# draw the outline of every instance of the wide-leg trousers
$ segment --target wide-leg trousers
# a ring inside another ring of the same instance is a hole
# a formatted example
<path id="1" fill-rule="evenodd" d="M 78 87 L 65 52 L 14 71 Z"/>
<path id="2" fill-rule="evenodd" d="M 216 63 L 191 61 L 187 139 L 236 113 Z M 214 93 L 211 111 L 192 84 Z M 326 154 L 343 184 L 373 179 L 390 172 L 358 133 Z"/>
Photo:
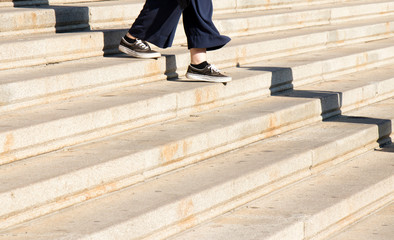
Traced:
<path id="1" fill-rule="evenodd" d="M 218 49 L 225 45 L 230 41 L 229 37 L 221 35 L 212 21 L 213 7 L 212 0 L 192 0 L 189 6 L 183 10 L 183 13 L 176 0 L 146 0 L 145 4 L 138 17 L 133 24 L 129 31 L 130 34 L 135 37 L 149 42 L 161 48 L 166 48 L 172 45 L 178 23 L 181 15 L 183 15 L 183 23 L 188 43 L 188 48 L 206 48 L 208 51 Z"/>

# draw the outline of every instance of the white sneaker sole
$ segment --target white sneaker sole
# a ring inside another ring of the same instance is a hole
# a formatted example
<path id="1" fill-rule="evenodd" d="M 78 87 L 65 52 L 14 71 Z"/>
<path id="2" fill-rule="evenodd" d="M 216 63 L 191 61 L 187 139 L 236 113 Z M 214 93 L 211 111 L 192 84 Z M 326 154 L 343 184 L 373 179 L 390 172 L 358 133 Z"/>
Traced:
<path id="1" fill-rule="evenodd" d="M 156 58 L 160 58 L 161 56 L 162 55 L 158 52 L 150 53 L 140 53 L 132 50 L 128 48 L 123 46 L 124 45 L 119 45 L 119 51 L 120 51 L 130 56 L 137 58 L 149 59 Z"/>
<path id="2" fill-rule="evenodd" d="M 232 78 L 227 76 L 225 77 L 214 77 L 205 75 L 190 73 L 186 73 L 186 77 L 189 79 L 201 81 L 210 82 L 219 82 L 221 83 L 228 82 L 232 81 Z"/>

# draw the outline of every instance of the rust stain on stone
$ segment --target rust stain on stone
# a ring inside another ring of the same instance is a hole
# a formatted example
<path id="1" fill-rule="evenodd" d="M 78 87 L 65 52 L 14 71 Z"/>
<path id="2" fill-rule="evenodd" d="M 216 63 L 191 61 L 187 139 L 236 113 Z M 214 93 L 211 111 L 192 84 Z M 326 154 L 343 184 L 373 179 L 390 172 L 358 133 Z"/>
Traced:
<path id="1" fill-rule="evenodd" d="M 269 180 L 272 181 L 278 180 L 280 178 L 280 174 L 278 170 L 274 169 L 273 171 L 272 169 L 269 173 Z"/>
<path id="2" fill-rule="evenodd" d="M 363 56 L 359 57 L 357 57 L 356 66 L 358 68 L 363 67 L 368 64 L 368 60 L 369 58 L 367 53 L 364 53 Z"/>
<path id="3" fill-rule="evenodd" d="M 179 225 L 183 227 L 181 228 L 187 228 L 191 227 L 195 225 L 195 216 L 193 215 L 194 209 L 194 204 L 192 200 L 190 199 L 185 199 L 179 203 L 177 213 L 178 211 L 178 216 L 180 220 Z"/>
<path id="4" fill-rule="evenodd" d="M 174 160 L 174 156 L 175 156 L 179 148 L 179 147 L 178 143 L 174 143 L 176 144 L 172 144 L 164 146 L 161 151 L 161 159 L 166 163 L 170 162 Z"/>
<path id="5" fill-rule="evenodd" d="M 122 188 L 122 185 L 119 185 L 119 182 L 113 182 L 111 183 L 102 183 L 102 185 L 97 186 L 91 189 L 85 190 L 82 192 L 71 195 L 70 196 L 60 197 L 56 199 L 56 203 L 60 204 L 64 204 L 68 206 L 67 202 L 71 201 L 71 203 L 76 200 L 74 199 L 83 198 L 78 201 L 78 202 L 83 201 L 85 201 L 96 198 L 105 194 L 113 192 L 118 190 Z"/>
<path id="6" fill-rule="evenodd" d="M 240 53 L 241 53 L 238 57 L 238 62 L 241 63 L 245 62 L 244 60 L 246 59 L 247 55 L 247 51 L 246 47 L 244 47 L 242 48 Z"/>
<path id="7" fill-rule="evenodd" d="M 198 106 L 202 104 L 205 104 L 215 102 L 218 98 L 218 93 L 216 89 L 212 88 L 208 89 L 197 89 L 195 92 L 195 105 Z"/>
<path id="8" fill-rule="evenodd" d="M 145 73 L 156 74 L 160 72 L 160 67 L 158 63 L 158 61 L 150 61 L 147 65 L 146 63 L 145 72 Z"/>
<path id="9" fill-rule="evenodd" d="M 271 0 L 266 0 L 265 6 L 266 8 L 270 7 L 271 3 Z"/>
<path id="10" fill-rule="evenodd" d="M 392 31 L 391 30 L 391 26 L 390 22 L 387 22 L 386 25 L 386 33 L 391 33 Z"/>
<path id="11" fill-rule="evenodd" d="M 36 13 L 32 13 L 31 20 L 32 23 L 34 28 L 38 28 L 37 23 L 37 14 Z"/>
<path id="12" fill-rule="evenodd" d="M 336 39 L 335 44 L 344 44 L 346 39 L 347 39 L 347 35 L 346 32 L 341 33 L 343 34 L 342 38 L 340 32 L 336 31 Z"/>
<path id="13" fill-rule="evenodd" d="M 203 94 L 201 89 L 197 89 L 195 93 L 195 104 L 197 105 L 201 104 L 203 96 L 201 95 Z"/>
<path id="14" fill-rule="evenodd" d="M 270 130 L 275 129 L 277 126 L 278 125 L 276 116 L 273 114 L 272 115 L 270 119 L 269 126 L 269 128 Z"/>
<path id="15" fill-rule="evenodd" d="M 182 151 L 183 149 L 183 154 L 184 156 L 187 155 L 188 150 L 189 146 L 189 143 L 186 141 L 184 141 L 183 143 L 183 147 Z"/>
<path id="16" fill-rule="evenodd" d="M 3 152 L 8 152 L 13 148 L 15 141 L 13 134 L 8 134 L 6 137 L 5 142 L 3 148 Z"/>

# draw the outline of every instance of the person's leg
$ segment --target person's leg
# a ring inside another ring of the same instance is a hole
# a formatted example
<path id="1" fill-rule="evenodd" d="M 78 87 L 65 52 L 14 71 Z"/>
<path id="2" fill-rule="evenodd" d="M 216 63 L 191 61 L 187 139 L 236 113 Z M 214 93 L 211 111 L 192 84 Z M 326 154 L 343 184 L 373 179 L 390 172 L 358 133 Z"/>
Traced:
<path id="1" fill-rule="evenodd" d="M 177 1 L 171 0 L 146 0 L 145 4 L 139 15 L 126 35 L 122 40 L 119 47 L 120 51 L 124 52 L 129 55 L 142 58 L 153 58 L 160 57 L 160 54 L 151 50 L 147 42 L 152 43 L 161 48 L 166 48 L 171 46 L 174 38 L 177 25 L 182 12 L 177 3 Z"/>
<path id="2" fill-rule="evenodd" d="M 207 61 L 206 48 L 191 48 L 190 51 L 191 60 L 191 64 L 196 65 L 200 64 L 201 63 Z"/>
<path id="3" fill-rule="evenodd" d="M 218 49 L 222 47 L 230 41 L 230 38 L 220 35 L 213 22 L 212 21 L 212 12 L 213 14 L 212 0 L 191 0 L 191 4 L 185 9 L 183 13 L 184 27 L 188 42 L 188 48 L 190 49 L 191 63 L 187 70 L 186 77 L 195 80 L 219 82 L 227 82 L 232 80 L 231 78 L 220 73 L 220 71 L 214 66 L 207 62 L 207 58 L 206 51 Z"/>

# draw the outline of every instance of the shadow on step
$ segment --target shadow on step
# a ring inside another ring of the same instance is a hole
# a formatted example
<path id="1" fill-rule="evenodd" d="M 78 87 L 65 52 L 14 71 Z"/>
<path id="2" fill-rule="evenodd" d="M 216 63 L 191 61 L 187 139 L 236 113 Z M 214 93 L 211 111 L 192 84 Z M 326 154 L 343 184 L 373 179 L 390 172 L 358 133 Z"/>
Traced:
<path id="1" fill-rule="evenodd" d="M 383 152 L 387 152 L 394 153 L 394 144 L 391 142 L 382 146 L 381 147 L 381 148 L 376 150 L 376 151 Z"/>
<path id="2" fill-rule="evenodd" d="M 38 1 L 32 1 L 38 4 L 31 4 L 28 6 L 22 4 L 23 1 L 15 1 L 14 3 L 15 7 L 28 9 L 32 9 L 53 10 L 55 17 L 55 29 L 56 33 L 83 32 L 97 32 L 103 34 L 103 51 L 105 55 L 120 53 L 117 49 L 121 38 L 124 36 L 128 29 L 108 29 L 92 30 L 90 22 L 90 11 L 88 6 L 71 6 L 49 5 L 47 1 Z"/>
<path id="3" fill-rule="evenodd" d="M 379 136 L 378 143 L 382 146 L 392 142 L 390 136 L 392 133 L 392 121 L 388 119 L 383 119 L 366 117 L 362 116 L 351 116 L 343 115 L 341 110 L 343 93 L 339 92 L 323 91 L 301 90 L 289 90 L 284 92 L 278 93 L 272 95 L 275 96 L 301 98 L 309 98 L 320 99 L 322 112 L 322 116 L 324 121 L 329 122 L 338 122 L 359 124 L 363 124 L 376 125 L 378 128 L 378 132 Z"/>
<path id="4" fill-rule="evenodd" d="M 35 5 L 47 5 L 49 4 L 48 0 L 12 0 L 8 2 L 12 2 L 15 8 L 16 7 L 28 6 Z M 8 0 L 3 0 L 6 1 Z"/>
<path id="5" fill-rule="evenodd" d="M 286 67 L 243 67 L 249 70 L 256 71 L 260 71 L 271 72 L 271 76 L 270 91 L 272 96 L 276 96 L 296 98 L 301 98 L 320 99 L 321 105 L 321 112 L 324 119 L 332 116 L 341 114 L 341 109 L 343 101 L 343 97 L 341 92 L 326 91 L 310 90 L 295 90 L 293 85 L 294 77 L 292 68 Z"/>
<path id="6" fill-rule="evenodd" d="M 55 19 L 55 28 L 57 33 L 76 30 L 90 30 L 90 26 L 89 21 L 90 21 L 89 12 L 89 8 L 85 6 L 65 6 L 49 5 L 48 0 L 42 1 L 44 0 L 31 1 L 30 4 L 25 3 L 29 1 L 21 1 L 13 0 L 14 7 L 20 8 L 37 9 L 44 9 L 48 10 L 49 9 L 54 11 Z"/>
<path id="7" fill-rule="evenodd" d="M 272 96 L 288 97 L 293 98 L 300 98 L 319 99 L 321 106 L 321 114 L 324 121 L 331 122 L 339 122 L 361 124 L 369 124 L 376 125 L 378 129 L 379 138 L 378 142 L 381 146 L 380 151 L 394 152 L 394 147 L 390 136 L 393 132 L 392 121 L 388 119 L 382 119 L 359 116 L 350 116 L 342 115 L 343 97 L 343 92 L 310 90 L 295 90 L 293 84 L 294 78 L 292 69 L 287 67 L 243 67 L 253 71 L 264 71 L 272 73 L 270 89 Z"/>
<path id="8" fill-rule="evenodd" d="M 293 90 L 289 90 L 277 93 L 273 93 L 272 96 L 276 96 L 296 98 L 301 98 L 320 99 L 321 110 L 321 114 L 323 119 L 342 114 L 341 110 L 343 99 L 343 94 L 340 92 L 325 91 L 309 90 L 297 90 L 291 89 Z"/>
<path id="9" fill-rule="evenodd" d="M 366 124 L 375 125 L 378 127 L 379 139 L 378 141 L 382 149 L 382 150 L 386 150 L 390 152 L 394 152 L 394 147 L 392 144 L 392 140 L 390 136 L 393 132 L 393 127 L 392 121 L 388 119 L 384 119 L 372 118 L 360 116 L 352 116 L 341 115 L 325 120 L 328 122 L 340 122 L 347 123 Z"/>

